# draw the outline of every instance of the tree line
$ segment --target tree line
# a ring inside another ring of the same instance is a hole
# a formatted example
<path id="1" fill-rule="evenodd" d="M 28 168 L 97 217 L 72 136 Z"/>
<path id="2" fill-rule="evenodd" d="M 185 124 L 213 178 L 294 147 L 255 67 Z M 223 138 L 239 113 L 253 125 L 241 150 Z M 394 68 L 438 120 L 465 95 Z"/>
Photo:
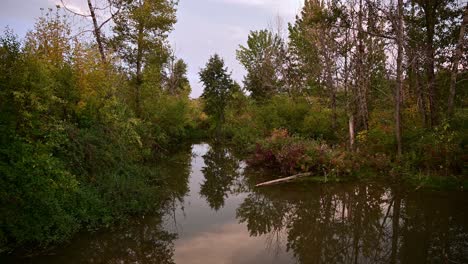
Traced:
<path id="1" fill-rule="evenodd" d="M 418 123 L 430 129 L 434 128 L 453 117 L 456 106 L 462 105 L 466 83 L 465 79 L 459 77 L 466 75 L 466 38 L 465 29 L 468 18 L 468 7 L 456 1 L 364 1 L 331 1 L 306 1 L 302 11 L 297 17 L 295 22 L 288 25 L 288 39 L 281 38 L 281 33 L 270 30 L 252 31 L 249 35 L 246 47 L 241 45 L 237 52 L 237 58 L 247 71 L 244 81 L 244 87 L 256 101 L 267 100 L 276 94 L 300 95 L 317 95 L 325 99 L 332 112 L 331 127 L 337 128 L 337 118 L 340 106 L 347 117 L 349 126 L 349 148 L 355 148 L 355 139 L 358 134 L 369 130 L 371 111 L 377 111 L 382 100 L 393 100 L 394 124 L 397 154 L 401 156 L 403 149 L 402 112 L 415 106 L 419 113 Z"/>
<path id="2" fill-rule="evenodd" d="M 236 83 L 219 55 L 213 55 L 199 73 L 204 89 L 201 99 L 188 99 L 191 90 L 187 75 L 187 64 L 176 56 L 167 39 L 176 22 L 177 1 L 171 0 L 87 0 L 87 13 L 78 13 L 68 7 L 66 2 L 55 10 L 49 9 L 37 21 L 33 29 L 21 40 L 8 28 L 0 39 L 0 249 L 8 251 L 19 246 L 34 245 L 45 246 L 66 240 L 83 227 L 91 229 L 109 225 L 130 215 L 149 212 L 163 205 L 168 198 L 165 186 L 170 182 L 161 170 L 153 169 L 158 158 L 168 153 L 172 147 L 195 138 L 218 137 L 254 153 L 256 144 L 276 162 L 287 160 L 288 171 L 312 169 L 334 172 L 337 166 L 348 175 L 361 163 L 374 168 L 393 168 L 400 173 L 433 173 L 448 176 L 463 175 L 463 160 L 466 141 L 465 110 L 467 64 L 466 39 L 467 7 L 454 0 L 382 1 L 351 0 L 307 1 L 294 22 L 289 24 L 287 39 L 281 32 L 269 29 L 250 32 L 247 43 L 236 51 L 237 59 L 248 70 L 242 85 Z M 92 38 L 74 32 L 68 16 L 83 16 L 91 28 Z"/>
<path id="3" fill-rule="evenodd" d="M 311 146 L 325 144 L 331 146 L 329 164 L 321 164 L 327 168 L 335 163 L 339 153 L 350 152 L 349 162 L 352 155 L 376 161 L 384 157 L 395 171 L 411 174 L 442 174 L 446 176 L 463 174 L 463 154 L 466 142 L 465 110 L 467 62 L 466 41 L 466 26 L 468 18 L 468 5 L 452 0 L 402 1 L 332 0 L 328 1 L 308 0 L 294 21 L 288 24 L 286 35 L 281 28 L 250 31 L 246 44 L 240 45 L 236 52 L 237 60 L 247 70 L 240 92 L 237 85 L 215 85 L 217 93 L 213 92 L 213 81 L 202 80 L 206 89 L 202 96 L 208 108 L 215 100 L 217 107 L 218 123 L 224 123 L 225 136 L 238 143 L 254 143 L 271 135 L 256 151 L 262 162 L 274 158 L 275 151 L 279 151 L 277 158 L 298 156 L 299 161 Z M 212 74 L 220 83 L 229 72 L 218 55 L 214 55 L 201 73 L 202 77 L 217 64 L 218 74 Z M 278 135 L 299 137 L 305 140 L 326 141 L 319 144 L 286 139 L 282 143 L 278 142 Z M 301 162 L 296 160 L 292 166 L 296 170 Z M 296 149 L 284 145 L 294 142 Z"/>

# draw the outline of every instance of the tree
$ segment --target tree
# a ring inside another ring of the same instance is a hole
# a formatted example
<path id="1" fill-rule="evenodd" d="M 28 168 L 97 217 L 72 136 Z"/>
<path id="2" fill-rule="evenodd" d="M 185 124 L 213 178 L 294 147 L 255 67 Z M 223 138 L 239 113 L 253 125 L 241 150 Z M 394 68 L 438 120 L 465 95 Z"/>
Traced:
<path id="1" fill-rule="evenodd" d="M 44 62 L 50 63 L 56 67 L 60 67 L 64 65 L 69 57 L 70 57 L 72 48 L 70 40 L 71 33 L 71 29 L 70 25 L 66 19 L 66 17 L 62 17 L 59 7 L 54 12 L 52 8 L 43 16 L 38 19 L 35 26 L 35 30 L 29 31 L 26 35 L 25 49 L 28 53 L 33 54 L 37 59 L 44 60 Z"/>
<path id="2" fill-rule="evenodd" d="M 320 57 L 318 44 L 316 40 L 317 36 L 316 31 L 311 30 L 312 23 L 317 20 L 315 17 L 317 13 L 317 3 L 314 1 L 306 1 L 300 15 L 298 15 L 294 24 L 289 24 L 288 28 L 289 32 L 289 49 L 292 57 L 297 58 L 299 66 L 299 74 L 301 75 L 300 79 L 302 79 L 307 88 L 314 87 L 320 82 L 322 67 L 324 66 L 320 63 Z"/>
<path id="3" fill-rule="evenodd" d="M 463 47 L 465 40 L 465 29 L 468 23 L 468 2 L 467 4 L 464 13 L 462 22 L 460 28 L 457 46 L 454 51 L 452 66 L 451 76 L 450 83 L 450 92 L 448 102 L 447 116 L 450 118 L 453 114 L 454 110 L 454 104 L 456 89 L 456 83 L 459 64 L 460 59 L 462 56 L 463 51 Z"/>
<path id="4" fill-rule="evenodd" d="M 202 84 L 203 82 L 204 89 L 202 97 L 205 101 L 205 112 L 214 118 L 217 134 L 219 137 L 221 127 L 225 119 L 225 111 L 233 92 L 237 87 L 230 74 L 225 66 L 224 61 L 219 55 L 215 54 L 209 60 L 204 69 L 202 69 L 199 73 Z"/>
<path id="5" fill-rule="evenodd" d="M 403 0 L 398 0 L 397 9 L 397 23 L 394 23 L 395 27 L 398 53 L 397 56 L 397 83 L 395 91 L 395 132 L 397 144 L 397 155 L 400 157 L 402 154 L 402 137 L 401 114 L 401 95 L 403 88 L 403 55 L 404 41 L 403 8 Z"/>
<path id="6" fill-rule="evenodd" d="M 337 79 L 336 74 L 338 66 L 338 58 L 339 54 L 337 45 L 339 33 L 340 33 L 335 25 L 339 23 L 341 11 L 336 2 L 330 1 L 306 1 L 300 17 L 298 17 L 294 26 L 289 25 L 291 53 L 296 54 L 294 57 L 301 58 L 302 71 L 306 80 L 306 84 L 310 87 L 318 88 L 318 93 L 322 92 L 322 86 L 329 97 L 329 105 L 332 111 L 332 122 L 331 127 L 334 131 L 337 127 Z"/>
<path id="7" fill-rule="evenodd" d="M 98 7 L 95 0 L 94 5 L 90 0 L 86 0 L 89 12 L 88 14 L 79 13 L 75 11 L 68 7 L 64 0 L 61 1 L 62 6 L 70 13 L 77 16 L 85 18 L 91 18 L 93 28 L 93 32 L 99 52 L 101 58 L 101 62 L 106 63 L 107 59 L 105 48 L 105 37 L 103 33 L 103 27 L 107 24 L 118 14 L 119 10 L 114 10 L 115 5 L 112 0 L 107 0 Z M 106 14 L 107 18 L 99 22 L 99 11 L 104 11 L 105 9 L 108 13 Z"/>
<path id="8" fill-rule="evenodd" d="M 424 27 L 424 61 L 429 112 L 428 110 L 428 124 L 431 128 L 439 124 L 439 119 L 441 88 L 436 81 L 436 76 L 438 67 L 444 67 L 436 64 L 441 60 L 444 48 L 454 44 L 450 42 L 454 39 L 452 33 L 454 29 L 450 20 L 454 19 L 454 14 L 459 11 L 455 4 L 455 0 L 416 0 L 417 6 L 416 21 Z"/>
<path id="9" fill-rule="evenodd" d="M 251 92 L 251 96 L 256 100 L 261 100 L 270 98 L 273 95 L 284 90 L 283 87 L 284 81 L 282 77 L 283 70 L 284 64 L 285 66 L 286 55 L 284 44 L 280 36 L 267 30 L 262 30 L 258 31 L 251 31 L 248 37 L 247 47 L 240 45 L 239 49 L 236 52 L 238 61 L 244 66 L 247 71 L 247 75 L 244 80 L 245 89 Z"/>
<path id="10" fill-rule="evenodd" d="M 407 36 L 408 36 L 405 42 L 406 54 L 406 62 L 408 66 L 408 73 L 409 90 L 413 93 L 416 98 L 416 103 L 424 125 L 428 126 L 428 121 L 426 88 L 423 84 L 423 78 L 421 68 L 424 63 L 424 32 L 420 30 L 423 25 L 417 14 L 417 4 L 413 1 L 411 1 L 411 5 L 405 16 L 405 21 Z"/>
<path id="11" fill-rule="evenodd" d="M 174 55 L 170 56 L 170 57 L 163 73 L 163 80 L 165 88 L 171 95 L 179 95 L 183 94 L 188 96 L 191 91 L 190 83 L 187 77 L 187 65 L 184 60 L 180 59 L 176 59 Z"/>
<path id="12" fill-rule="evenodd" d="M 368 130 L 369 115 L 368 106 L 368 82 L 365 62 L 366 60 L 366 53 L 365 40 L 367 36 L 364 31 L 363 27 L 364 23 L 364 7 L 363 0 L 359 0 L 358 10 L 357 14 L 358 18 L 357 23 L 357 40 L 355 68 L 355 75 L 354 96 L 353 100 L 356 106 L 355 108 L 356 114 L 355 120 L 357 121 L 355 128 L 359 131 L 364 130 Z"/>
<path id="13" fill-rule="evenodd" d="M 143 71 L 146 65 L 150 64 L 157 69 L 161 68 L 163 63 L 167 60 L 168 50 L 166 41 L 169 33 L 176 22 L 176 2 L 172 0 L 140 0 L 136 1 L 126 0 L 121 0 L 116 4 L 120 10 L 119 14 L 115 18 L 115 24 L 114 29 L 115 37 L 113 41 L 115 47 L 117 51 L 121 56 L 124 62 L 124 67 L 127 67 L 134 81 L 134 85 L 135 89 L 134 93 L 135 111 L 137 116 L 141 118 L 141 88 L 144 81 L 143 75 Z"/>

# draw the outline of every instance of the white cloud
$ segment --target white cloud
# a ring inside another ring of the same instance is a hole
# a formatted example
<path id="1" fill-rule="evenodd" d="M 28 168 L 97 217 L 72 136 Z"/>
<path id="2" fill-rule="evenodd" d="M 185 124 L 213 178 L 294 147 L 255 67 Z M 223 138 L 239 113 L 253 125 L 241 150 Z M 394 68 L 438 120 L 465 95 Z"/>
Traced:
<path id="1" fill-rule="evenodd" d="M 49 3 L 53 5 L 57 5 L 61 6 L 65 5 L 67 9 L 68 9 L 76 13 L 87 15 L 89 14 L 89 12 L 86 5 L 86 1 L 82 0 L 62 0 L 64 1 L 58 0 L 48 0 Z"/>
<path id="2" fill-rule="evenodd" d="M 275 14 L 278 14 L 284 16 L 288 16 L 295 15 L 300 9 L 303 5 L 304 0 L 221 0 L 224 2 L 231 4 L 248 6 L 260 8 L 265 9 Z"/>

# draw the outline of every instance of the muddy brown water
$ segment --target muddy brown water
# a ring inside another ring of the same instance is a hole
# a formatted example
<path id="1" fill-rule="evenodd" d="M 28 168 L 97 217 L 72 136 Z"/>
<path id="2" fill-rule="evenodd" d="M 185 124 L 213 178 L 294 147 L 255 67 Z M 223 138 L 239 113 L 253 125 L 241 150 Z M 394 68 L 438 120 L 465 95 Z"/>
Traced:
<path id="1" fill-rule="evenodd" d="M 447 192 L 420 190 L 391 186 L 379 183 L 305 184 L 287 184 L 261 188 L 252 187 L 259 181 L 270 179 L 267 174 L 249 169 L 244 162 L 224 147 L 197 143 L 190 148 L 183 149 L 161 166 L 171 184 L 172 197 L 167 206 L 154 216 L 139 217 L 122 226 L 97 232 L 80 234 L 68 243 L 45 254 L 30 257 L 12 256 L 4 259 L 5 263 L 191 263 L 197 264 L 250 263 L 260 264 L 265 263 L 468 263 L 468 194 L 463 192 Z"/>

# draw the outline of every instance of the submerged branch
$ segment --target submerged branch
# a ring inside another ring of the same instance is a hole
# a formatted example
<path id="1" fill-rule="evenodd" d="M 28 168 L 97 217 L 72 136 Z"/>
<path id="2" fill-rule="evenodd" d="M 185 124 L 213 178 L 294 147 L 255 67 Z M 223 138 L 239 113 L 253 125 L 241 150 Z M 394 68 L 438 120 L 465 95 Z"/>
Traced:
<path id="1" fill-rule="evenodd" d="M 255 187 L 259 187 L 272 185 L 289 182 L 296 179 L 304 177 L 307 177 L 312 175 L 312 173 L 308 172 L 310 173 L 304 173 L 298 174 L 291 176 L 283 178 L 273 180 L 257 184 Z"/>

